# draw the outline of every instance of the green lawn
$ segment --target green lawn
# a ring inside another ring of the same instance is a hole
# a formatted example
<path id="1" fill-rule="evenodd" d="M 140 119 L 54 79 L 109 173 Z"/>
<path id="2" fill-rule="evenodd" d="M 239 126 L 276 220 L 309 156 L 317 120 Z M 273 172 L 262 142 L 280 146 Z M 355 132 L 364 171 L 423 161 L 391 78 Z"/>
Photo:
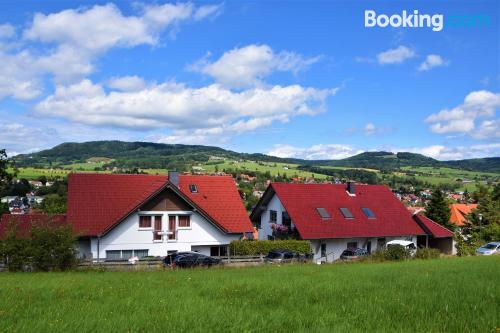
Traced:
<path id="1" fill-rule="evenodd" d="M 500 301 L 500 256 L 492 257 L 471 257 L 397 263 L 314 265 L 267 266 L 255 268 L 164 271 L 152 272 L 113 272 L 47 273 L 25 274 L 0 273 L 0 332 L 235 332 L 466 332 L 494 332 L 500 325 L 499 307 Z"/>

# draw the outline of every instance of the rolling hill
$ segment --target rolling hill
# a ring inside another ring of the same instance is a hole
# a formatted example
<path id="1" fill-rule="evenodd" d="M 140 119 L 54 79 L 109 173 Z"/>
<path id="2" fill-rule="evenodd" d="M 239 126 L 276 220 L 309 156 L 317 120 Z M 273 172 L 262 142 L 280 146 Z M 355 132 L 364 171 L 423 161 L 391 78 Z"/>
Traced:
<path id="1" fill-rule="evenodd" d="M 181 169 L 187 165 L 206 162 L 211 159 L 217 158 L 282 163 L 291 163 L 303 165 L 377 169 L 382 170 L 395 170 L 404 167 L 446 167 L 473 171 L 490 172 L 500 173 L 500 157 L 447 161 L 439 161 L 423 155 L 405 152 L 394 153 L 390 152 L 366 152 L 347 158 L 339 160 L 318 160 L 314 161 L 288 158 L 282 158 L 260 154 L 239 153 L 218 147 L 198 145 L 166 144 L 143 142 L 104 141 L 95 141 L 80 143 L 64 143 L 52 148 L 35 153 L 18 155 L 13 158 L 18 167 L 51 167 L 75 163 L 84 163 L 91 159 L 110 159 L 109 165 L 130 168 L 154 168 Z"/>

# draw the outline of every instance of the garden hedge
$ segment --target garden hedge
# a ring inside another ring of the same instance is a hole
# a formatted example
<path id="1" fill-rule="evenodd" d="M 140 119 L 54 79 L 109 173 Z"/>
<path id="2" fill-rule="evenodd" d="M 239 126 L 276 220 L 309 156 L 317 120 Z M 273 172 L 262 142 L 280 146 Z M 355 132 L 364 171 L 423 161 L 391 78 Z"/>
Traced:
<path id="1" fill-rule="evenodd" d="M 230 244 L 230 254 L 234 256 L 253 255 L 267 255 L 270 250 L 275 249 L 284 249 L 293 251 L 298 252 L 302 254 L 307 254 L 312 253 L 310 241 L 296 240 L 278 240 L 274 241 L 264 240 L 244 240 L 242 241 L 232 241 Z"/>

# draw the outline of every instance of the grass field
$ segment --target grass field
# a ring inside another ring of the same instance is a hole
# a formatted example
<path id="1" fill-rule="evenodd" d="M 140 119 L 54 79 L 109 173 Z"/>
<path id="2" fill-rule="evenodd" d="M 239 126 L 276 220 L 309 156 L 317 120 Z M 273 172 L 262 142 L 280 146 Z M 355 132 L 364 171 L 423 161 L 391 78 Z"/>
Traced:
<path id="1" fill-rule="evenodd" d="M 445 259 L 396 263 L 313 265 L 268 266 L 236 269 L 211 269 L 147 272 L 90 272 L 17 274 L 13 273 L 0 273 L 0 332 L 258 332 L 495 332 L 500 325 L 499 307 L 500 301 L 500 256 Z"/>
<path id="2" fill-rule="evenodd" d="M 301 170 L 296 169 L 298 165 L 296 164 L 275 163 L 271 162 L 262 162 L 246 161 L 242 162 L 236 161 L 225 161 L 222 163 L 217 164 L 218 171 L 223 171 L 223 169 L 229 169 L 245 171 L 245 170 L 252 171 L 258 171 L 263 173 L 269 171 L 271 175 L 275 176 L 279 173 L 281 175 L 285 174 L 289 177 L 296 175 L 303 178 L 313 176 L 319 179 L 324 179 L 328 177 L 328 176 L 321 174 L 313 173 Z M 199 165 L 204 169 L 210 172 L 214 172 L 216 165 L 211 163 Z"/>

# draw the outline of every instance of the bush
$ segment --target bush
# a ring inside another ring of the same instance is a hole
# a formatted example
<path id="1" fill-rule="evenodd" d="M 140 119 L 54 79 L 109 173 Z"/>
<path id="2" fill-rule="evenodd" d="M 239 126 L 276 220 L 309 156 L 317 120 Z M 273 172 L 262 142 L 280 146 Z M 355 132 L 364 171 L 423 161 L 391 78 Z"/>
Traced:
<path id="1" fill-rule="evenodd" d="M 420 259 L 432 259 L 439 258 L 440 254 L 440 252 L 438 249 L 428 248 L 419 248 L 416 253 L 415 258 Z"/>
<path id="2" fill-rule="evenodd" d="M 26 230 L 18 221 L 12 220 L 7 227 L 6 236 L 0 242 L 0 262 L 4 262 L 9 271 L 31 270 L 32 269 L 45 271 L 54 270 L 66 270 L 74 267 L 77 262 L 76 256 L 75 241 L 71 226 L 66 224 L 62 225 L 54 223 L 50 219 L 41 223 L 34 223 Z"/>
<path id="3" fill-rule="evenodd" d="M 261 254 L 266 255 L 270 250 L 275 249 L 284 249 L 297 252 L 303 254 L 311 254 L 311 245 L 309 241 L 297 240 L 283 240 L 273 241 L 251 240 L 244 240 L 242 241 L 232 241 L 229 246 L 231 255 L 259 255 Z"/>
<path id="4" fill-rule="evenodd" d="M 405 260 L 411 258 L 410 252 L 402 246 L 397 245 L 394 245 L 390 246 L 384 250 L 384 258 L 387 260 Z"/>

